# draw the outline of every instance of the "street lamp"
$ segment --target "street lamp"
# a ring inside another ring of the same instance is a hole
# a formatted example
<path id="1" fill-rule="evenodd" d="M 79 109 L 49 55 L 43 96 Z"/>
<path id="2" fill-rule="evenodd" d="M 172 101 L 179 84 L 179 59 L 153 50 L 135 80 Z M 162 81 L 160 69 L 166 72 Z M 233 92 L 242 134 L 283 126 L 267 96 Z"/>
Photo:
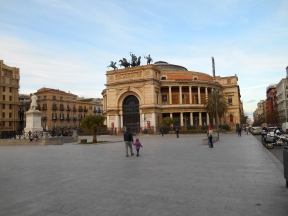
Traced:
<path id="1" fill-rule="evenodd" d="M 219 123 L 218 108 L 218 103 L 216 91 L 216 81 L 215 72 L 215 68 L 214 57 L 212 57 L 212 66 L 213 72 L 214 82 L 215 86 L 214 84 L 215 99 L 216 113 L 216 125 L 218 136 L 218 141 L 219 139 Z"/>

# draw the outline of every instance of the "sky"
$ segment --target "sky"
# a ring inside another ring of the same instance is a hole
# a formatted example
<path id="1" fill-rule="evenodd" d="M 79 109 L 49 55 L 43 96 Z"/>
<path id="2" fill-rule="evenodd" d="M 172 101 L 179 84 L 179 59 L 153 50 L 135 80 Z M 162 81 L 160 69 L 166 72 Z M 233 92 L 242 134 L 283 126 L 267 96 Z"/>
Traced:
<path id="1" fill-rule="evenodd" d="M 215 59 L 216 76 L 224 77 L 237 75 L 245 114 L 251 118 L 260 100 L 266 100 L 266 88 L 271 84 L 277 84 L 282 78 L 286 77 L 286 68 L 288 64 L 288 0 L 282 0 L 198 0 L 156 0 L 122 0 L 24 0 L 2 0 L 0 18 L 0 57 L 6 65 L 20 68 L 20 94 L 30 94 L 43 87 L 58 89 L 76 94 L 80 97 L 102 97 L 101 93 L 105 88 L 107 67 L 111 61 L 118 61 L 123 58 L 130 59 L 130 52 L 142 57 L 142 65 L 144 56 L 150 54 L 154 62 L 161 61 L 183 66 L 189 70 L 201 72 L 212 75 L 212 67 L 211 56 Z"/>

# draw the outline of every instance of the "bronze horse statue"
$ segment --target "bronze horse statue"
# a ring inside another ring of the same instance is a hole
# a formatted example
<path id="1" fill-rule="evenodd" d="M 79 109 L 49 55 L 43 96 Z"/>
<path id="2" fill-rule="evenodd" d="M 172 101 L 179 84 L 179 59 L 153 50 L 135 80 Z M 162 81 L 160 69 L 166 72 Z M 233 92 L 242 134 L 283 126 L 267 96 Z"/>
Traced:
<path id="1" fill-rule="evenodd" d="M 131 65 L 126 59 L 126 58 L 121 59 L 123 60 L 119 60 L 119 62 L 122 62 L 118 65 L 124 67 L 126 68 L 131 66 Z"/>
<path id="2" fill-rule="evenodd" d="M 110 65 L 107 66 L 108 69 L 110 67 L 113 68 L 114 70 L 119 68 L 116 67 L 116 62 L 110 61 Z"/>

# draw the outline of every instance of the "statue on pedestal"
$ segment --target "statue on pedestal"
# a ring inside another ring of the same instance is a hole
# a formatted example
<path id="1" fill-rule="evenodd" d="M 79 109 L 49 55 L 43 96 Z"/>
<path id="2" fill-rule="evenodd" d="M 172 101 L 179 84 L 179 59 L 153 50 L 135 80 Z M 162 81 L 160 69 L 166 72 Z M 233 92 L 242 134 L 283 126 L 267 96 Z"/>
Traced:
<path id="1" fill-rule="evenodd" d="M 148 56 L 143 55 L 145 56 L 143 57 L 147 59 L 147 65 L 151 63 L 152 62 L 153 62 L 152 58 L 150 57 L 150 53 Z"/>
<path id="2" fill-rule="evenodd" d="M 31 110 L 36 110 L 37 106 L 37 96 L 33 93 L 31 97 L 30 111 Z"/>

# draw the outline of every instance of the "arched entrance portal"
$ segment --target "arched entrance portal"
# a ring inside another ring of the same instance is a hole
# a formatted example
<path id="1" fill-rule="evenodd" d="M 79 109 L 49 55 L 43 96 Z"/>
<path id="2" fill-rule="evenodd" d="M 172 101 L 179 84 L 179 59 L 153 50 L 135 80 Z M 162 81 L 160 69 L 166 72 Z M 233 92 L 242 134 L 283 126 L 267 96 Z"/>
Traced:
<path id="1" fill-rule="evenodd" d="M 140 122 L 139 105 L 139 101 L 136 96 L 130 95 L 126 97 L 123 102 L 123 126 L 125 127 L 129 127 L 131 128 L 131 132 L 135 133 L 139 133 L 140 129 Z"/>

